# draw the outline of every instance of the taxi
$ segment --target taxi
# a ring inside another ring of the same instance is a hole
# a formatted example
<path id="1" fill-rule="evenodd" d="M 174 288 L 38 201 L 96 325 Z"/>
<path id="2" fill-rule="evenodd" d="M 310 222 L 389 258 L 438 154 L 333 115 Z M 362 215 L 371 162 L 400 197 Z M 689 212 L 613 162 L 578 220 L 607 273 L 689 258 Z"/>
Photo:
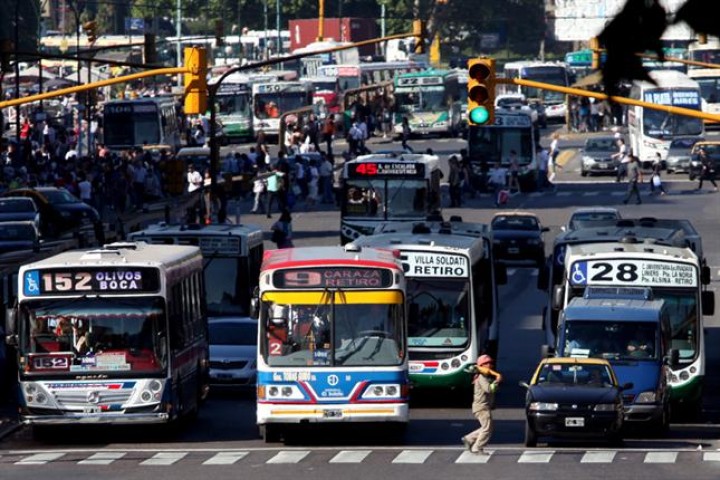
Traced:
<path id="1" fill-rule="evenodd" d="M 519 384 L 527 390 L 526 401 L 525 447 L 536 447 L 539 437 L 574 438 L 597 438 L 604 439 L 614 444 L 621 444 L 624 412 L 622 391 L 632 388 L 632 384 L 619 385 L 615 374 L 609 362 L 603 359 L 585 358 L 554 357 L 543 359 L 538 366 L 529 384 L 523 382 Z"/>

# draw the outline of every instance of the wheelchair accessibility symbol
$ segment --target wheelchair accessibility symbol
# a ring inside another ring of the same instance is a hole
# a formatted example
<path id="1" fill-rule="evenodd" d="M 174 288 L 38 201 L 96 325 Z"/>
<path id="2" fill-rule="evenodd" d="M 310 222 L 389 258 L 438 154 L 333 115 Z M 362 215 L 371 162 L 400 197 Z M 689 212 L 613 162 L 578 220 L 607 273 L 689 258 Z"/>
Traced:
<path id="1" fill-rule="evenodd" d="M 25 280 L 24 291 L 26 296 L 36 296 L 40 295 L 39 280 L 39 271 L 29 271 L 25 273 Z"/>
<path id="2" fill-rule="evenodd" d="M 577 285 L 587 285 L 587 262 L 578 262 L 573 264 L 571 275 L 571 283 Z"/>

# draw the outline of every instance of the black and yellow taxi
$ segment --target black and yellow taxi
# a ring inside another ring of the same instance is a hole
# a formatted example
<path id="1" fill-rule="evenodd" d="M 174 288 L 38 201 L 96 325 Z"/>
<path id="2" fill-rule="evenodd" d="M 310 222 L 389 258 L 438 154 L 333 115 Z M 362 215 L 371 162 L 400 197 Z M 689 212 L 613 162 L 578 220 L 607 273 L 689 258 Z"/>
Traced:
<path id="1" fill-rule="evenodd" d="M 519 384 L 527 390 L 526 401 L 526 415 L 525 446 L 536 447 L 539 437 L 568 438 L 595 438 L 604 439 L 614 444 L 622 444 L 622 432 L 624 411 L 621 391 L 632 388 L 632 384 L 619 385 L 615 374 L 608 360 L 592 358 L 556 357 L 543 359 L 538 366 L 529 384 L 523 382 Z"/>

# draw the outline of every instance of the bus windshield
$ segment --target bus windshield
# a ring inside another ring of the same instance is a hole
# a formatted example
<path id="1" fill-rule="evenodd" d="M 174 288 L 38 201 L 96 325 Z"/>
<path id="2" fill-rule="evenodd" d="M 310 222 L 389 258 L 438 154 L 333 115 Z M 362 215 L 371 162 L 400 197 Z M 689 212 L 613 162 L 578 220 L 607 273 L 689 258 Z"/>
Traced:
<path id="1" fill-rule="evenodd" d="M 602 358 L 610 360 L 657 360 L 659 356 L 657 323 L 651 322 L 579 321 L 567 321 L 565 330 L 564 356 L 589 357 Z"/>
<path id="2" fill-rule="evenodd" d="M 395 98 L 400 112 L 405 113 L 432 111 L 442 110 L 445 107 L 444 102 L 445 95 L 441 86 L 438 90 L 426 91 L 428 90 L 419 90 L 409 93 L 396 93 Z"/>
<path id="3" fill-rule="evenodd" d="M 408 340 L 410 347 L 463 347 L 468 344 L 470 337 L 469 293 L 470 285 L 468 279 L 420 279 L 407 277 L 407 285 L 408 305 L 409 311 Z"/>
<path id="4" fill-rule="evenodd" d="M 209 317 L 239 316 L 247 314 L 243 306 L 240 291 L 241 286 L 238 277 L 241 270 L 239 265 L 240 259 L 232 257 L 205 257 L 204 277 L 205 281 L 205 293 L 207 301 L 207 311 Z"/>
<path id="5" fill-rule="evenodd" d="M 661 138 L 678 135 L 701 135 L 703 132 L 703 119 L 671 114 L 663 111 L 644 109 L 643 118 L 643 133 L 649 137 L 662 139 Z"/>
<path id="6" fill-rule="evenodd" d="M 672 340 L 671 348 L 678 350 L 680 361 L 691 361 L 695 359 L 697 354 L 699 335 L 698 328 L 700 324 L 698 320 L 699 311 L 696 292 L 689 290 L 668 289 L 654 288 L 653 293 L 656 299 L 663 299 L 668 310 L 672 329 Z"/>
<path id="7" fill-rule="evenodd" d="M 262 318 L 266 319 L 263 352 L 265 360 L 270 367 L 289 367 L 374 366 L 393 366 L 402 364 L 405 350 L 403 342 L 403 304 L 354 304 L 335 302 L 324 303 L 274 302 L 264 301 Z M 362 292 L 372 297 L 374 291 Z M 292 298 L 297 298 L 296 292 Z"/>
<path id="8" fill-rule="evenodd" d="M 165 368 L 167 360 L 165 316 L 164 300 L 157 297 L 105 297 L 89 298 L 84 297 L 75 299 L 28 301 L 21 306 L 21 330 L 22 340 L 19 345 L 20 355 L 29 358 L 29 372 L 40 371 L 52 373 L 111 371 L 115 373 L 124 372 L 158 372 Z M 47 357 L 64 358 L 58 363 L 43 363 Z"/>
<path id="9" fill-rule="evenodd" d="M 118 145 L 123 145 L 134 146 L 147 144 L 152 145 L 160 144 L 160 121 L 157 112 L 112 113 L 106 112 L 103 121 L 104 143 L 111 146 Z"/>
<path id="10" fill-rule="evenodd" d="M 522 78 L 525 79 L 561 86 L 568 86 L 568 75 L 567 70 L 563 67 L 553 66 L 551 67 L 540 67 L 524 68 L 522 72 Z M 556 92 L 529 87 L 523 87 L 522 91 L 528 99 L 533 98 L 543 99 L 544 103 L 550 104 L 563 103 L 566 95 L 560 92 Z"/>
<path id="11" fill-rule="evenodd" d="M 261 119 L 274 118 L 279 118 L 283 113 L 301 108 L 308 105 L 307 96 L 306 92 L 285 92 L 283 93 L 262 93 L 256 94 L 254 98 L 255 106 L 254 111 L 256 117 Z"/>
<path id="12" fill-rule="evenodd" d="M 249 96 L 245 95 L 218 95 L 216 98 L 218 115 L 249 114 Z"/>
<path id="13" fill-rule="evenodd" d="M 475 137 L 468 142 L 470 149 L 469 154 L 472 159 L 485 159 L 489 166 L 500 160 L 503 165 L 509 165 L 509 155 L 511 150 L 515 150 L 518 154 L 519 165 L 527 165 L 533 160 L 533 137 L 531 128 L 518 128 L 510 127 L 506 128 L 484 127 L 475 129 L 471 129 L 469 134 Z"/>
<path id="14" fill-rule="evenodd" d="M 378 179 L 372 180 L 356 179 L 346 181 L 346 198 L 343 204 L 343 215 L 350 217 L 393 218 L 412 218 L 425 215 L 428 209 L 427 186 L 425 180 L 402 180 L 396 179 L 386 180 Z"/>
<path id="15" fill-rule="evenodd" d="M 716 103 L 720 102 L 720 76 L 713 78 L 695 78 L 694 80 L 699 84 L 700 88 L 701 95 L 704 100 L 709 103 Z"/>

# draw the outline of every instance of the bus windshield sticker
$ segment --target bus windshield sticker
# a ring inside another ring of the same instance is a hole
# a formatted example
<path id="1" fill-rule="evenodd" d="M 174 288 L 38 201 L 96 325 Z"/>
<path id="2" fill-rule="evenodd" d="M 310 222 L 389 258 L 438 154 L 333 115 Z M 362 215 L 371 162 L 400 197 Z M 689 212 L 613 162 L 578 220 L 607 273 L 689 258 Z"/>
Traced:
<path id="1" fill-rule="evenodd" d="M 655 287 L 697 287 L 698 283 L 697 269 L 692 264 L 652 260 L 632 259 L 612 260 L 579 261 L 573 263 L 569 273 L 570 284 L 578 286 L 587 285 L 631 285 Z"/>
<path id="2" fill-rule="evenodd" d="M 469 277 L 468 261 L 465 256 L 441 253 L 421 252 L 406 252 L 401 255 L 401 259 L 405 273 L 408 277 Z"/>
<path id="3" fill-rule="evenodd" d="M 57 268 L 26 271 L 23 278 L 23 292 L 25 296 L 36 297 L 44 294 L 51 295 L 71 295 L 95 293 L 144 292 L 158 292 L 160 287 L 159 273 L 156 268 L 138 267 L 86 267 L 75 269 L 67 269 Z"/>
<path id="4" fill-rule="evenodd" d="M 361 162 L 357 163 L 348 163 L 348 177 L 355 177 L 384 176 L 396 176 L 405 177 L 410 176 L 423 178 L 425 174 L 425 165 L 417 163 L 385 162 Z"/>
<path id="5" fill-rule="evenodd" d="M 370 288 L 377 289 L 390 287 L 393 283 L 393 275 L 389 269 L 375 268 L 340 267 L 288 269 L 275 271 L 273 275 L 273 283 L 276 288 L 283 289 L 310 288 Z"/>

